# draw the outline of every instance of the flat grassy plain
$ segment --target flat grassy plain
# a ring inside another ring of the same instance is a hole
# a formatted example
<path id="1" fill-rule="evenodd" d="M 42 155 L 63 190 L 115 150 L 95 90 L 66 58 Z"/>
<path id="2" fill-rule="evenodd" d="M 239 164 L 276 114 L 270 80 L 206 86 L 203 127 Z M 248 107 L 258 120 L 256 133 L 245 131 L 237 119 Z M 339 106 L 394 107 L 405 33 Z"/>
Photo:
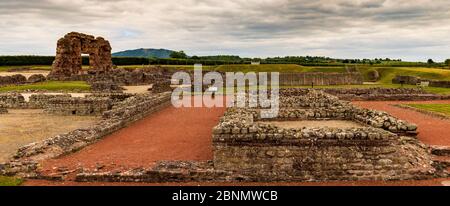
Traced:
<path id="1" fill-rule="evenodd" d="M 22 184 L 23 182 L 23 180 L 18 178 L 12 177 L 0 176 L 0 186 L 18 186 Z"/>
<path id="2" fill-rule="evenodd" d="M 450 104 L 407 104 L 406 106 L 412 107 L 420 110 L 424 110 L 430 112 L 432 112 L 447 116 L 448 117 L 450 117 Z"/>
<path id="3" fill-rule="evenodd" d="M 215 70 L 225 72 L 281 72 L 279 73 L 287 72 L 285 73 L 292 72 L 345 72 L 345 68 L 343 67 L 312 67 L 302 66 L 294 64 L 269 64 L 255 65 L 251 65 L 245 64 L 247 65 L 221 65 L 215 68 Z"/>
<path id="4" fill-rule="evenodd" d="M 75 92 L 80 91 L 86 91 L 90 90 L 90 86 L 86 82 L 80 81 L 45 81 L 47 82 L 35 83 L 37 84 L 19 85 L 13 85 L 0 87 L 0 92 L 18 91 L 31 90 L 55 91 L 71 91 Z"/>
<path id="5" fill-rule="evenodd" d="M 368 81 L 368 73 L 373 70 L 379 71 L 380 77 L 379 81 L 365 85 L 351 85 L 329 86 L 318 86 L 315 88 L 368 88 L 372 87 L 395 88 L 401 87 L 399 85 L 392 84 L 392 79 L 397 75 L 407 75 L 416 76 L 427 79 L 438 80 L 446 80 L 450 81 L 450 69 L 444 68 L 410 67 L 397 67 L 377 65 L 372 66 L 368 65 L 357 65 L 356 67 L 363 75 L 366 81 Z M 345 66 L 303 66 L 295 64 L 263 64 L 259 65 L 241 64 L 230 65 L 208 66 L 203 66 L 204 71 L 239 72 L 325 72 L 345 72 Z M 83 91 L 89 90 L 89 85 L 83 82 L 46 82 L 30 85 L 10 86 L 0 87 L 0 92 L 11 91 L 21 91 L 29 89 L 55 91 L 67 90 L 72 91 L 76 90 Z M 29 68 L 39 70 L 51 70 L 51 66 L 38 66 L 0 66 L 0 72 L 13 68 Z M 425 90 L 432 93 L 441 94 L 450 94 L 450 89 L 448 88 L 426 87 Z M 171 69 L 194 70 L 194 65 L 159 65 Z M 146 67 L 146 65 L 129 65 L 125 66 L 117 66 L 120 68 L 133 69 Z M 404 85 L 404 87 L 410 88 L 417 87 L 413 85 Z M 88 66 L 83 66 L 83 69 L 88 69 Z M 310 86 L 299 86 L 299 88 L 305 87 L 306 88 Z"/>
<path id="6" fill-rule="evenodd" d="M 0 66 L 0 72 L 5 72 L 9 70 L 9 69 L 13 69 L 26 68 L 34 70 L 51 70 L 51 66 L 33 65 L 35 66 Z"/>
<path id="7" fill-rule="evenodd" d="M 428 68 L 422 67 L 424 68 L 418 67 L 368 67 L 365 66 L 358 68 L 366 79 L 368 79 L 368 75 L 369 71 L 374 70 L 378 71 L 381 77 L 378 83 L 386 84 L 387 83 L 391 83 L 393 78 L 397 75 L 402 75 L 415 76 L 420 77 L 424 79 L 439 80 L 446 80 L 450 81 L 450 69 Z"/>

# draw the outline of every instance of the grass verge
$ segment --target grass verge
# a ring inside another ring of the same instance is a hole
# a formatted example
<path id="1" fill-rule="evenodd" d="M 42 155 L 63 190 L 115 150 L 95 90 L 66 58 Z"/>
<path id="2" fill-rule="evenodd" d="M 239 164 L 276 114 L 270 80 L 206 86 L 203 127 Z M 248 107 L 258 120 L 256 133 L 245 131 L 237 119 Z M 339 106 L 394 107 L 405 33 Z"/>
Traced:
<path id="1" fill-rule="evenodd" d="M 29 90 L 50 91 L 86 91 L 90 90 L 90 85 L 83 81 L 45 81 L 47 82 L 35 83 L 37 84 L 19 85 L 12 85 L 1 87 L 0 88 L 0 92 L 20 91 Z"/>
<path id="2" fill-rule="evenodd" d="M 450 104 L 406 104 L 406 106 L 414 108 L 420 110 L 422 110 L 435 113 L 446 116 L 446 117 L 450 117 Z"/>
<path id="3" fill-rule="evenodd" d="M 12 177 L 0 176 L 0 186 L 18 186 L 22 184 L 23 183 L 23 179 Z"/>

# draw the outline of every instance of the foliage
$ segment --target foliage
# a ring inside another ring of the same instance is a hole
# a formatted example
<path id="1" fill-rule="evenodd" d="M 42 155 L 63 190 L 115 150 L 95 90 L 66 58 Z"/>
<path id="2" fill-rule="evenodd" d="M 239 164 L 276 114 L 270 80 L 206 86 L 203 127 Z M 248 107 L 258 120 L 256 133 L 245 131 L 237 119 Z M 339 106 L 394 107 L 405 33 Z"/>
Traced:
<path id="1" fill-rule="evenodd" d="M 162 49 L 148 49 L 140 48 L 142 49 L 129 50 L 118 52 L 112 54 L 113 57 L 134 57 L 153 58 L 169 58 L 173 51 L 172 50 Z"/>
<path id="2" fill-rule="evenodd" d="M 170 58 L 181 59 L 187 59 L 188 57 L 185 53 L 184 51 L 174 51 L 170 54 Z"/>

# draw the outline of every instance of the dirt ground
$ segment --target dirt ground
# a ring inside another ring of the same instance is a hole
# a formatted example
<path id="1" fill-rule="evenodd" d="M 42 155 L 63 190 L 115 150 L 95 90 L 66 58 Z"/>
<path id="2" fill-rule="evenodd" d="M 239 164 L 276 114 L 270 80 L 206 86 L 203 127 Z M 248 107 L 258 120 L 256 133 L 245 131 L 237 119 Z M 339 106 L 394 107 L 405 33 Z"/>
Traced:
<path id="1" fill-rule="evenodd" d="M 322 121 L 277 121 L 263 122 L 261 123 L 269 124 L 283 128 L 287 129 L 298 128 L 309 127 L 307 128 L 318 127 L 341 128 L 350 128 L 354 127 L 359 128 L 364 126 L 358 123 L 350 121 L 338 120 L 324 120 Z"/>
<path id="2" fill-rule="evenodd" d="M 148 89 L 152 88 L 152 85 L 142 85 L 140 86 L 123 86 L 124 90 L 125 89 L 124 93 L 139 94 L 145 93 L 149 93 Z"/>
<path id="3" fill-rule="evenodd" d="M 22 110 L 17 110 L 9 109 L 7 114 L 0 114 L 0 162 L 6 161 L 8 157 L 16 151 L 21 146 L 41 140 L 79 128 L 87 127 L 99 119 L 95 117 L 67 116 L 61 116 L 51 115 L 43 113 L 43 110 L 30 110 L 26 109 Z"/>
<path id="4" fill-rule="evenodd" d="M 126 168 L 138 166 L 151 166 L 155 161 L 162 160 L 207 160 L 212 159 L 211 128 L 216 125 L 224 110 L 223 108 L 186 108 L 178 109 L 169 107 L 139 121 L 127 128 L 121 130 L 99 142 L 71 155 L 57 159 L 44 162 L 44 170 L 51 171 L 53 167 L 59 167 L 63 166 L 71 168 L 81 165 L 93 168 L 99 163 L 107 168 Z M 273 185 L 324 186 L 417 186 L 450 185 L 450 179 L 436 179 L 432 180 L 410 181 L 388 181 L 330 182 L 310 183 L 306 182 L 294 183 L 185 183 L 161 183 L 157 184 L 135 183 L 83 183 L 67 181 L 57 182 L 38 180 L 32 180 L 26 181 L 25 185 L 116 185 L 135 185 L 139 186 L 152 185 L 248 185 Z M 409 110 L 395 107 L 391 105 L 406 102 L 356 102 L 356 104 L 364 107 L 387 111 L 400 118 L 415 123 L 419 126 L 419 139 L 428 144 L 450 146 L 450 138 L 449 134 L 450 122 Z M 434 103 L 438 102 L 449 103 L 450 101 L 429 101 L 420 103 Z M 313 121 L 314 126 L 317 123 Z"/>

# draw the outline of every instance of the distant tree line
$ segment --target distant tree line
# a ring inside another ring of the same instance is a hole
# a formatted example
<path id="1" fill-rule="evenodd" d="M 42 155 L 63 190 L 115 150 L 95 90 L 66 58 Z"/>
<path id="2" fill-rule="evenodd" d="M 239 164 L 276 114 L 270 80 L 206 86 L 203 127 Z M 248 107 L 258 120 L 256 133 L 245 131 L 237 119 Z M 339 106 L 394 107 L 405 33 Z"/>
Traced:
<path id="1" fill-rule="evenodd" d="M 400 59 L 379 58 L 373 59 L 335 59 L 327 57 L 307 56 L 299 56 L 271 57 L 262 59 L 258 58 L 242 58 L 238 56 L 230 55 L 202 56 L 188 56 L 182 51 L 177 52 L 173 52 L 170 58 L 155 58 L 133 57 L 113 57 L 112 60 L 114 65 L 191 65 L 195 64 L 212 65 L 235 64 L 249 64 L 252 62 L 257 61 L 263 64 L 296 64 L 306 66 L 342 66 L 348 64 L 365 64 L 379 66 L 402 67 L 431 67 L 450 66 L 450 59 L 446 60 L 445 63 L 437 63 L 430 59 L 426 62 L 404 62 Z M 16 66 L 39 65 L 51 65 L 56 57 L 53 56 L 0 56 L 0 66 Z M 89 65 L 89 56 L 82 56 L 82 61 L 83 65 Z"/>

